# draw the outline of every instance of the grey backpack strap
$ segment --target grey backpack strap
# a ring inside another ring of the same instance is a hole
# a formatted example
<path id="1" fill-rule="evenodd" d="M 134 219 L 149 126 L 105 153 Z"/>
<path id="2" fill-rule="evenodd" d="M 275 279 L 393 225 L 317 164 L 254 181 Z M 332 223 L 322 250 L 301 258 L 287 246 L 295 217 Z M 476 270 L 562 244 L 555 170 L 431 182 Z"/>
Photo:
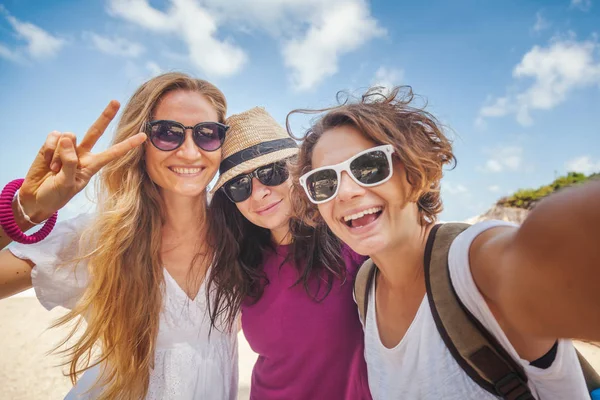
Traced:
<path id="1" fill-rule="evenodd" d="M 364 327 L 366 324 L 366 319 L 369 295 L 369 293 L 375 273 L 376 268 L 372 260 L 369 258 L 363 263 L 358 272 L 354 284 L 354 296 L 359 312 L 360 319 Z"/>
<path id="2" fill-rule="evenodd" d="M 438 330 L 448 349 L 461 367 L 477 384 L 487 391 L 508 400 L 517 400 L 534 399 L 527 384 L 527 377 L 521 365 L 516 362 L 497 341 L 466 308 L 460 301 L 452 286 L 448 265 L 448 255 L 451 243 L 463 231 L 470 226 L 466 224 L 453 223 L 434 226 L 430 235 L 425 250 L 425 275 L 427 292 L 430 308 Z"/>

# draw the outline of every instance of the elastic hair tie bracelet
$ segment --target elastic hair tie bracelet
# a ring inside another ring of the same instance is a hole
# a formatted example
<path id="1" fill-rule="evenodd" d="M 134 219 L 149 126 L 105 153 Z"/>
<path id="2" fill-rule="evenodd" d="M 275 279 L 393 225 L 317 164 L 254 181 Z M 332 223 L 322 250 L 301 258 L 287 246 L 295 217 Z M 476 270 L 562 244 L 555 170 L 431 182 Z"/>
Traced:
<path id="1" fill-rule="evenodd" d="M 24 179 L 17 179 L 8 183 L 3 189 L 0 195 L 0 225 L 6 234 L 15 242 L 26 244 L 33 244 L 45 239 L 55 226 L 57 219 L 58 212 L 55 212 L 45 223 L 39 231 L 31 235 L 27 235 L 21 231 L 15 219 L 12 207 L 13 200 L 18 189 L 22 186 Z M 25 213 L 18 200 L 19 207 L 26 220 L 35 225 Z"/>

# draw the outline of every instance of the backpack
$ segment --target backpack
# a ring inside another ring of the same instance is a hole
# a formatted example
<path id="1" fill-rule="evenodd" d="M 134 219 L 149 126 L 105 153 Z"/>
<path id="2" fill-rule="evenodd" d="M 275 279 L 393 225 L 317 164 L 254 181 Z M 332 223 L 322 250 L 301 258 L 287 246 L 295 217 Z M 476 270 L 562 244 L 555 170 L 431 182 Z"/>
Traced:
<path id="1" fill-rule="evenodd" d="M 448 267 L 448 254 L 452 241 L 470 225 L 462 223 L 447 223 L 434 226 L 427 241 L 425 253 L 425 270 L 426 290 L 431 311 L 438 331 L 448 349 L 459 365 L 473 381 L 485 390 L 506 400 L 521 400 L 534 399 L 527 384 L 528 379 L 521 365 L 516 362 L 498 342 L 468 310 L 461 302 L 453 288 Z M 377 269 L 370 259 L 363 264 L 358 273 L 354 285 L 354 293 L 361 320 L 365 326 L 369 294 Z M 587 387 L 593 399 L 600 399 L 600 376 L 577 350 L 577 355 L 584 374 Z"/>

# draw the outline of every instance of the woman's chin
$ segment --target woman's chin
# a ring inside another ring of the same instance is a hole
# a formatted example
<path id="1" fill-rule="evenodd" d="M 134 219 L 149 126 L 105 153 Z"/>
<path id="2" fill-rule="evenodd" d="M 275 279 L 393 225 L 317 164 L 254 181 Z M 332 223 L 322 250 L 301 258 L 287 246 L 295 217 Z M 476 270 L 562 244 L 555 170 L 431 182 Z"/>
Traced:
<path id="1" fill-rule="evenodd" d="M 371 257 L 385 250 L 385 244 L 383 240 L 375 238 L 369 238 L 362 241 L 357 241 L 347 242 L 347 245 L 355 252 L 363 256 L 367 256 Z"/>
<path id="2" fill-rule="evenodd" d="M 192 200 L 201 197 L 206 198 L 207 194 L 207 187 L 203 185 L 199 185 L 194 187 L 186 186 L 188 187 L 178 187 L 162 188 L 161 192 L 164 195 L 177 197 L 184 198 L 188 198 Z"/>

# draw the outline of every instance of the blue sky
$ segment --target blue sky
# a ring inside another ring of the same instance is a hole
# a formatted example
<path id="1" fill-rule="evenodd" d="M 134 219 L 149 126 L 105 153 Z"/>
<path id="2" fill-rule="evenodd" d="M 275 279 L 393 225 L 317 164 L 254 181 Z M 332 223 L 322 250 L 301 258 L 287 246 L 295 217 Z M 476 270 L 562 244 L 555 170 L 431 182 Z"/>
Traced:
<path id="1" fill-rule="evenodd" d="M 442 191 L 446 209 L 441 217 L 446 220 L 461 220 L 482 213 L 500 197 L 522 187 L 537 187 L 572 169 L 587 173 L 600 171 L 600 4 L 599 0 L 487 0 L 432 0 L 427 2 L 342 0 L 109 0 L 65 1 L 3 0 L 0 4 L 0 170 L 0 184 L 23 175 L 50 130 L 71 131 L 81 136 L 111 98 L 124 103 L 141 82 L 162 71 L 184 71 L 218 84 L 228 98 L 230 114 L 258 105 L 266 107 L 282 124 L 291 108 L 333 106 L 337 90 L 359 93 L 372 84 L 410 84 L 445 125 L 454 141 L 459 166 L 445 175 Z M 89 207 L 83 195 L 61 213 L 67 217 Z M 292 125 L 297 132 L 307 125 L 307 120 L 295 118 Z M 105 149 L 112 132 L 113 125 L 96 147 Z"/>

